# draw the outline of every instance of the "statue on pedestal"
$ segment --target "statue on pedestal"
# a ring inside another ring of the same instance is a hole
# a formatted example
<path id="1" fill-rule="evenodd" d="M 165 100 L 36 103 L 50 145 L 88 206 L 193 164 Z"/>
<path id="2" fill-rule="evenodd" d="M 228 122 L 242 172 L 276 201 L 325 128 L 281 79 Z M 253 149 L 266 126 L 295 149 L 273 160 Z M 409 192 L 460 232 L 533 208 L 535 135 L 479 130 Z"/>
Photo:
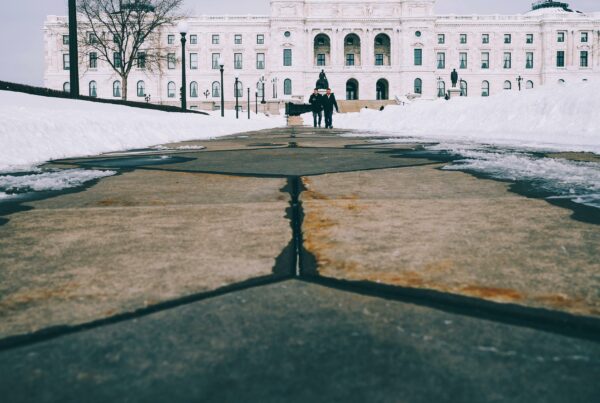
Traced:
<path id="1" fill-rule="evenodd" d="M 451 76 L 452 88 L 456 88 L 457 83 L 459 78 L 456 69 L 453 69 Z"/>
<path id="2" fill-rule="evenodd" d="M 316 85 L 315 87 L 319 90 L 325 90 L 329 88 L 329 84 L 325 73 L 323 69 L 319 75 L 319 79 L 316 83 Z"/>

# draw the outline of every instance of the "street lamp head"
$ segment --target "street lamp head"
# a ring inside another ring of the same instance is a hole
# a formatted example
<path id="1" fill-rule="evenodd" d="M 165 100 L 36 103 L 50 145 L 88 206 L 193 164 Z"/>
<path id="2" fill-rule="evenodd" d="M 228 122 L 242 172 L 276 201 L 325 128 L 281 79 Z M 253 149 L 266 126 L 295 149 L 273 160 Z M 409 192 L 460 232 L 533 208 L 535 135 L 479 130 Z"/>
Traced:
<path id="1" fill-rule="evenodd" d="M 189 31 L 189 26 L 187 22 L 188 21 L 180 21 L 177 27 L 178 31 L 183 35 L 188 33 L 187 32 Z"/>
<path id="2" fill-rule="evenodd" d="M 224 64 L 224 59 L 221 57 L 219 57 L 218 62 L 219 66 L 222 68 L 224 67 L 225 63 Z"/>
<path id="3" fill-rule="evenodd" d="M 236 80 L 238 80 L 240 76 L 240 73 L 238 72 L 236 72 L 234 76 Z"/>

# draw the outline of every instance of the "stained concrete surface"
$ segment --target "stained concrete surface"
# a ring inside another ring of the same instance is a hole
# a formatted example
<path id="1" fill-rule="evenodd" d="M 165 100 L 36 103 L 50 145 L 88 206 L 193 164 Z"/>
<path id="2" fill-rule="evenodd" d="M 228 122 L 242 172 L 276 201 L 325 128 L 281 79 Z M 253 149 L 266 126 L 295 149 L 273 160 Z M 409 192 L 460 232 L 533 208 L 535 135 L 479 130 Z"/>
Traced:
<path id="1" fill-rule="evenodd" d="M 430 166 L 315 176 L 303 179 L 307 190 L 302 196 L 305 217 L 303 227 L 306 248 L 316 256 L 318 273 L 323 276 L 349 280 L 363 280 L 393 285 L 431 289 L 490 300 L 551 309 L 586 315 L 600 316 L 600 263 L 599 256 L 600 234 L 598 226 L 573 220 L 569 210 L 553 206 L 542 200 L 526 198 L 510 192 L 508 183 L 476 178 L 466 173 L 440 170 L 443 165 Z"/>
<path id="2" fill-rule="evenodd" d="M 0 395 L 12 403 L 81 401 L 92 402 L 283 402 L 483 402 L 556 402 L 594 402 L 600 391 L 597 380 L 600 373 L 600 346 L 596 343 L 451 314 L 403 303 L 338 291 L 293 280 L 223 296 L 141 318 L 0 353 Z"/>
<path id="3" fill-rule="evenodd" d="M 287 185 L 283 179 L 259 179 L 202 174 L 192 175 L 184 173 L 136 171 L 105 179 L 86 191 L 31 203 L 33 210 L 10 215 L 8 223 L 0 228 L 0 337 L 26 333 L 53 326 L 84 323 L 138 309 L 164 301 L 237 283 L 256 277 L 272 275 L 278 258 L 292 239 L 291 228 L 285 212 L 289 204 L 289 194 L 281 191 Z"/>

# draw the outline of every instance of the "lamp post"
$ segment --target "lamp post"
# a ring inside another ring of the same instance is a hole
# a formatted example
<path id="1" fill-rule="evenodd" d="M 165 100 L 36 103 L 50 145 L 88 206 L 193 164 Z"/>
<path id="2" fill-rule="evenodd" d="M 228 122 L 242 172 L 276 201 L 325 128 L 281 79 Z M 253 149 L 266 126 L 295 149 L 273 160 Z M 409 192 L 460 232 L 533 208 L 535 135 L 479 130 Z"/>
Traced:
<path id="1" fill-rule="evenodd" d="M 258 91 L 256 91 L 255 94 L 255 106 L 256 110 L 255 113 L 258 114 Z"/>
<path id="2" fill-rule="evenodd" d="M 251 117 L 251 111 L 250 113 L 251 105 L 250 88 L 249 86 L 247 90 L 248 100 L 247 111 L 248 115 L 248 119 L 252 118 Z"/>
<path id="3" fill-rule="evenodd" d="M 210 96 L 210 92 L 207 88 L 207 90 L 205 90 L 203 94 L 204 94 L 206 99 L 208 99 L 209 94 Z"/>
<path id="4" fill-rule="evenodd" d="M 235 74 L 235 85 L 234 89 L 236 101 L 235 107 L 236 111 L 236 119 L 239 119 L 239 95 L 238 88 L 239 78 L 239 74 L 237 71 Z"/>
<path id="5" fill-rule="evenodd" d="M 521 84 L 523 80 L 523 78 L 519 75 L 518 79 L 517 77 L 518 87 L 519 91 L 521 91 Z"/>
<path id="6" fill-rule="evenodd" d="M 221 88 L 221 116 L 224 117 L 224 90 L 223 86 L 224 82 L 224 61 L 222 58 L 218 58 L 218 63 L 220 67 L 221 81 L 220 90 Z"/>
<path id="7" fill-rule="evenodd" d="M 265 80 L 264 76 L 262 76 L 259 81 L 259 82 L 262 87 L 262 97 L 261 104 L 266 104 L 265 97 L 265 84 L 266 80 Z"/>
<path id="8" fill-rule="evenodd" d="M 184 20 L 178 24 L 178 29 L 181 35 L 182 53 L 182 75 L 181 98 L 181 107 L 184 112 L 187 108 L 186 79 L 186 56 L 185 51 L 186 37 L 188 30 L 188 25 Z"/>
<path id="9" fill-rule="evenodd" d="M 69 0 L 68 6 L 69 10 L 69 58 L 70 80 L 70 96 L 73 98 L 78 98 L 80 93 L 79 88 L 78 47 L 77 36 L 77 21 L 76 0 Z"/>

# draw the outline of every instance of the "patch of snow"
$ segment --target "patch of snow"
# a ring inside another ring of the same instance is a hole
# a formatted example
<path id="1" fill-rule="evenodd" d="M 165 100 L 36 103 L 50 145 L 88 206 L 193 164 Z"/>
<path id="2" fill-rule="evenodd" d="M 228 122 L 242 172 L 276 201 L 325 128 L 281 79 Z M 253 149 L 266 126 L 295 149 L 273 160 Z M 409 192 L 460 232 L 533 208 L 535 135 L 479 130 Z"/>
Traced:
<path id="1" fill-rule="evenodd" d="M 252 119 L 235 119 L 235 111 L 226 111 L 226 118 L 220 118 L 220 112 L 208 115 L 172 113 L 115 105 L 46 97 L 4 91 L 0 92 L 0 171 L 11 171 L 19 166 L 30 166 L 54 159 L 95 155 L 109 152 L 143 148 L 155 145 L 191 140 L 206 139 L 248 131 L 285 126 L 284 116 L 270 117 L 263 115 L 252 115 Z"/>
<path id="2" fill-rule="evenodd" d="M 45 172 L 26 175 L 8 175 L 0 176 L 0 189 L 5 192 L 9 192 L 8 196 L 20 193 L 60 190 L 70 188 L 78 187 L 89 181 L 115 175 L 116 171 L 87 170 L 83 169 L 71 169 L 64 170 Z"/>
<path id="3" fill-rule="evenodd" d="M 600 100 L 600 81 L 549 85 L 530 90 L 516 91 L 504 91 L 489 97 L 472 96 L 455 98 L 451 100 L 417 101 L 405 106 L 388 106 L 382 111 L 363 109 L 359 113 L 335 114 L 333 120 L 333 127 L 356 130 L 354 136 L 363 136 L 365 131 L 384 137 L 418 137 L 428 141 L 452 141 L 559 150 L 600 152 Z M 470 83 L 472 93 L 479 90 L 480 83 L 474 81 Z"/>

